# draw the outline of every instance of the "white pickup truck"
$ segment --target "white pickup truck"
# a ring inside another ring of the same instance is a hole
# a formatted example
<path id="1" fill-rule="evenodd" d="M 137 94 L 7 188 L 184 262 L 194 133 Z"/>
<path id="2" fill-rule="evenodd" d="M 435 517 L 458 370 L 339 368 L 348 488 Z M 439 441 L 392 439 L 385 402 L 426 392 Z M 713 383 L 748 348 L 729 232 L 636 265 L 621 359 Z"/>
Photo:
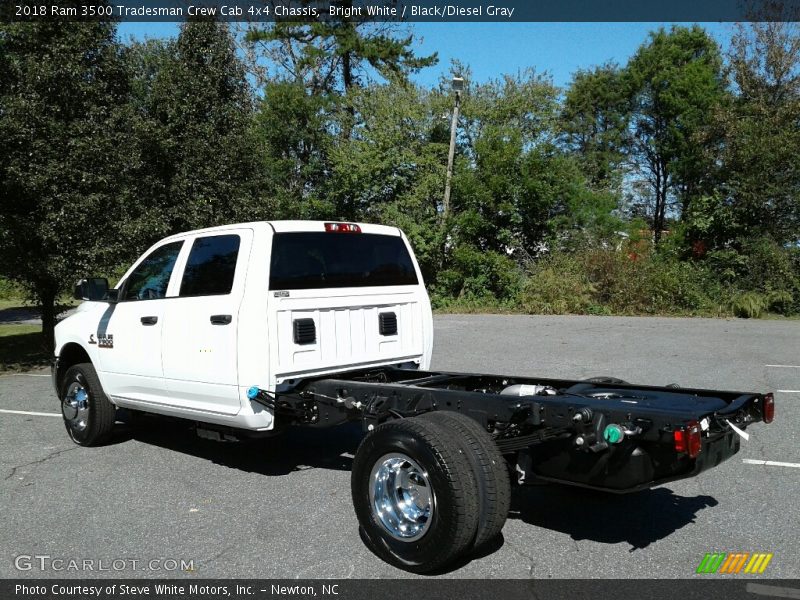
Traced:
<path id="1" fill-rule="evenodd" d="M 277 221 L 223 226 L 174 235 L 154 244 L 125 274 L 113 290 L 102 278 L 84 279 L 76 286 L 75 297 L 84 300 L 75 313 L 57 325 L 53 379 L 68 434 L 78 444 L 88 446 L 112 441 L 119 408 L 186 419 L 196 423 L 199 435 L 220 440 L 269 435 L 288 426 L 326 427 L 359 420 L 366 434 L 354 458 L 351 482 L 354 507 L 364 539 L 378 556 L 404 569 L 420 573 L 439 569 L 498 537 L 508 514 L 512 484 L 556 482 L 621 493 L 696 475 L 738 452 L 739 432 L 755 421 L 773 421 L 774 396 L 766 394 L 631 385 L 609 377 L 582 381 L 490 375 L 430 372 L 433 332 L 431 308 L 419 268 L 406 237 L 397 228 L 356 223 Z"/>

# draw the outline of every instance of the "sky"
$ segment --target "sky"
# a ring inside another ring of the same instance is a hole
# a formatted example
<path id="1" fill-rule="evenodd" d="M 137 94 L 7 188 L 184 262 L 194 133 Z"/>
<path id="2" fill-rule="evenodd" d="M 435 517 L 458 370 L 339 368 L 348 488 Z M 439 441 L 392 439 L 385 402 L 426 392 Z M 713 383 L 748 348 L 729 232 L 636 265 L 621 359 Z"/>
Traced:
<path id="1" fill-rule="evenodd" d="M 427 87 L 435 85 L 442 74 L 447 74 L 451 60 L 458 59 L 472 68 L 474 81 L 483 82 L 507 74 L 514 74 L 528 67 L 534 67 L 536 71 L 550 73 L 556 86 L 567 86 L 574 71 L 613 61 L 623 65 L 646 39 L 649 32 L 667 24 L 657 23 L 414 23 L 410 26 L 417 39 L 415 46 L 419 54 L 426 55 L 438 51 L 439 63 L 434 67 L 428 68 L 413 77 L 414 81 Z M 120 25 L 119 32 L 123 40 L 131 36 L 137 39 L 177 36 L 178 27 L 177 23 L 137 23 L 127 22 Z M 732 31 L 732 25 L 725 23 L 700 23 L 725 48 Z"/>

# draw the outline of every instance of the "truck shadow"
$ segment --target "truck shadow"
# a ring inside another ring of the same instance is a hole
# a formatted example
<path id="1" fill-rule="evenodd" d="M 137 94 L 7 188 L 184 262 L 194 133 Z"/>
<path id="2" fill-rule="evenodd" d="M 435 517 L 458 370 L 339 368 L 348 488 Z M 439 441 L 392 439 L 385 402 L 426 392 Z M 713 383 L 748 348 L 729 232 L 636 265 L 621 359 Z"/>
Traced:
<path id="1" fill-rule="evenodd" d="M 360 425 L 355 424 L 326 429 L 300 428 L 290 428 L 274 437 L 236 442 L 221 442 L 198 438 L 192 427 L 176 421 L 148 416 L 146 425 L 121 427 L 116 439 L 117 443 L 134 440 L 207 460 L 225 467 L 268 476 L 278 476 L 313 468 L 337 470 L 350 470 L 353 456 L 362 436 Z"/>
<path id="2" fill-rule="evenodd" d="M 550 485 L 518 488 L 513 491 L 510 518 L 516 518 L 532 525 L 565 533 L 575 540 L 589 540 L 609 544 L 626 543 L 630 545 L 630 552 L 645 548 L 654 542 L 663 539 L 685 526 L 694 522 L 699 511 L 719 504 L 715 498 L 705 495 L 690 497 L 679 496 L 669 489 L 662 487 L 624 495 L 618 495 L 565 486 Z"/>

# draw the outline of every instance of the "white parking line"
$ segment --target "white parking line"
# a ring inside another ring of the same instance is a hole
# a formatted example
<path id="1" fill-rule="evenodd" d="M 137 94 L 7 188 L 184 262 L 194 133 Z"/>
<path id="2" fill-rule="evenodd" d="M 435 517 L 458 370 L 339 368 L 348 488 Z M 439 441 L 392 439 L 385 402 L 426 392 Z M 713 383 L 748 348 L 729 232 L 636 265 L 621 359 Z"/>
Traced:
<path id="1" fill-rule="evenodd" d="M 800 468 L 800 463 L 793 463 L 762 460 L 746 459 L 742 459 L 743 463 L 747 464 L 767 466 L 773 466 L 795 468 Z"/>
<path id="2" fill-rule="evenodd" d="M 776 390 L 777 392 L 782 393 L 800 393 L 800 390 Z"/>
<path id="3" fill-rule="evenodd" d="M 767 364 L 769 365 L 765 365 L 765 367 L 778 368 L 800 368 L 800 365 L 787 365 Z"/>
<path id="4" fill-rule="evenodd" d="M 0 378 L 6 378 L 22 376 L 31 377 L 51 377 L 51 374 L 42 374 L 22 373 L 12 373 L 14 374 L 0 375 Z"/>
<path id="5" fill-rule="evenodd" d="M 793 599 L 800 599 L 800 588 L 793 588 L 751 583 L 747 583 L 746 587 L 746 591 L 752 594 Z"/>
<path id="6" fill-rule="evenodd" d="M 56 417 L 60 417 L 63 416 L 59 413 L 32 412 L 28 411 L 20 411 L 14 410 L 0 409 L 0 413 L 37 416 Z"/>

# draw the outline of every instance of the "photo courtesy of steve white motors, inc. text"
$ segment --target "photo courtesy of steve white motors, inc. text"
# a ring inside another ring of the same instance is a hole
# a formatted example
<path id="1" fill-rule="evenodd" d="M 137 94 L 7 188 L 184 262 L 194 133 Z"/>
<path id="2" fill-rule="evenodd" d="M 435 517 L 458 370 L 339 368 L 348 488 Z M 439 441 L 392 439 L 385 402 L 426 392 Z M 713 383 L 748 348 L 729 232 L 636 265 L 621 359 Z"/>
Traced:
<path id="1" fill-rule="evenodd" d="M 230 585 L 158 583 L 135 585 L 116 583 L 104 585 L 59 584 L 36 585 L 16 584 L 14 588 L 16 597 L 28 596 L 37 597 L 47 595 L 73 597 L 146 596 L 153 594 L 157 596 L 233 596 L 252 595 L 258 593 L 268 593 L 274 596 L 296 595 L 305 597 L 320 596 L 335 596 L 340 593 L 338 584 L 299 585 L 263 584 L 258 586 L 234 584 Z"/>

